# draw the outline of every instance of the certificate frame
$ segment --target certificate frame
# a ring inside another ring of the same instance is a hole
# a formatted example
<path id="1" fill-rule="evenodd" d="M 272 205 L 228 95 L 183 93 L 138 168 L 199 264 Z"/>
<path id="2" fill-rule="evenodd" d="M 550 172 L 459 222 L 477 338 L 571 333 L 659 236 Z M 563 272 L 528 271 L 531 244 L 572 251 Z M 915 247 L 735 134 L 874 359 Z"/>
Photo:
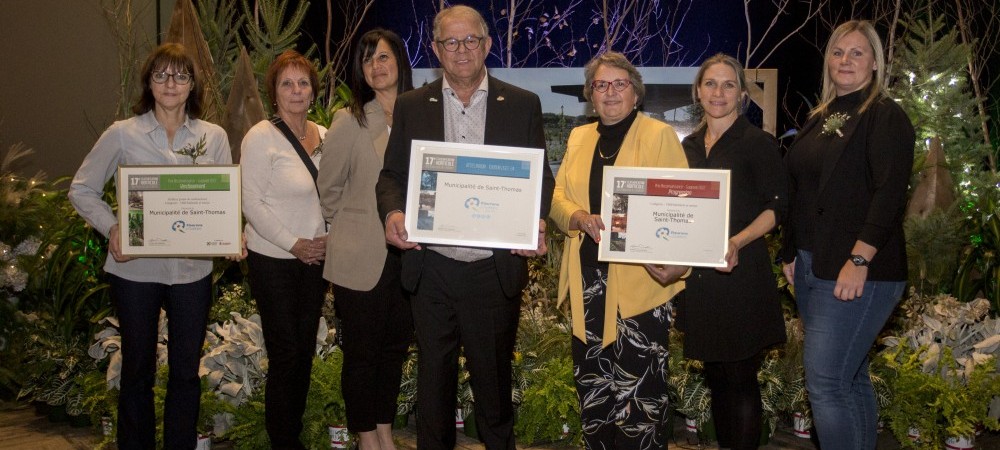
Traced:
<path id="1" fill-rule="evenodd" d="M 118 220 L 122 255 L 134 257 L 208 257 L 241 255 L 242 249 L 241 171 L 239 165 L 123 165 L 118 168 L 117 190 L 119 203 Z"/>
<path id="2" fill-rule="evenodd" d="M 730 201 L 730 171 L 714 169 L 689 169 L 605 166 L 603 175 L 601 216 L 607 228 L 601 232 L 598 260 L 609 262 L 663 264 L 705 267 L 726 267 L 725 255 L 728 249 Z"/>
<path id="3" fill-rule="evenodd" d="M 538 245 L 542 176 L 544 157 L 544 149 L 412 140 L 405 217 L 405 225 L 410 241 L 431 244 L 453 245 L 473 247 L 535 250 Z"/>

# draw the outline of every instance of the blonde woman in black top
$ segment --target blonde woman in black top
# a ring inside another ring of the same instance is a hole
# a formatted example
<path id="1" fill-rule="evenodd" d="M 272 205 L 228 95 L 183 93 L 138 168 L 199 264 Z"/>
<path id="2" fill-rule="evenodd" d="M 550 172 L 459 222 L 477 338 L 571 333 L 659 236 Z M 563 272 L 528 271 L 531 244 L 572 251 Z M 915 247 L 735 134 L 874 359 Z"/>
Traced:
<path id="1" fill-rule="evenodd" d="M 871 24 L 865 21 L 849 21 L 835 28 L 827 46 L 821 103 L 814 109 L 786 156 L 790 179 L 790 213 L 784 235 L 782 254 L 784 275 L 795 288 L 797 306 L 805 329 L 804 361 L 807 387 L 818 438 L 823 449 L 875 449 L 876 429 L 876 404 L 868 370 L 868 352 L 903 293 L 907 274 L 903 221 L 915 139 L 914 129 L 904 111 L 884 93 L 885 65 L 881 41 Z"/>

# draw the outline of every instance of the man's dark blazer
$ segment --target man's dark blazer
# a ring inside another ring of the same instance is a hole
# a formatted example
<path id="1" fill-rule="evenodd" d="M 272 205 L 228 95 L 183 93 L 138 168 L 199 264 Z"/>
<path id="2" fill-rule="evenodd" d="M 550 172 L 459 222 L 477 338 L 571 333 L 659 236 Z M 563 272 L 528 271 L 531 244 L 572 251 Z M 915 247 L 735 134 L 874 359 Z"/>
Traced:
<path id="1" fill-rule="evenodd" d="M 439 79 L 429 84 L 398 96 L 393 112 L 394 120 L 385 155 L 383 168 L 376 188 L 379 212 L 383 222 L 389 212 L 397 210 L 405 212 L 411 140 L 444 141 L 444 100 L 442 90 L 443 81 Z M 488 76 L 488 94 L 484 144 L 546 149 L 539 97 L 532 93 Z M 494 254 L 499 280 L 505 295 L 513 298 L 526 286 L 528 279 L 526 258 L 511 254 L 510 249 L 495 249 Z M 409 291 L 415 291 L 420 278 L 426 249 L 405 251 L 401 276 L 403 287 Z M 545 155 L 543 170 L 540 218 L 547 218 L 555 181 Z"/>

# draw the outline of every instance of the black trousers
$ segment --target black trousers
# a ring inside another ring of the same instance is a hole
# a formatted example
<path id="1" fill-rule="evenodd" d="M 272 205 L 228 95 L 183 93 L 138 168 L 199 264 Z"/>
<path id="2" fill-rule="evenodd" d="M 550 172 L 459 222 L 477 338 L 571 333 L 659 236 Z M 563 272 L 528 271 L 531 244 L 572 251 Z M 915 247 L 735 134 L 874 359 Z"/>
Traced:
<path id="1" fill-rule="evenodd" d="M 333 288 L 336 310 L 341 322 L 344 359 L 341 377 L 342 389 L 346 407 L 348 430 L 355 433 L 375 430 L 377 424 L 391 424 L 396 414 L 402 368 L 410 344 L 413 339 L 413 322 L 409 298 L 404 292 L 400 283 L 400 258 L 397 253 L 389 252 L 379 280 L 375 287 L 368 291 L 358 291 L 334 284 Z"/>
<path id="2" fill-rule="evenodd" d="M 734 450 L 749 450 L 758 448 L 761 434 L 763 408 L 757 374 L 762 364 L 762 355 L 758 354 L 743 360 L 728 362 L 704 362 L 704 371 L 706 383 L 712 392 L 712 409 L 719 445 Z"/>
<path id="3" fill-rule="evenodd" d="M 249 252 L 248 261 L 251 292 L 257 303 L 268 357 L 268 370 L 265 387 L 265 424 L 273 449 L 299 449 L 304 448 L 299 439 L 302 428 L 302 418 L 309 388 L 312 362 L 316 349 L 316 336 L 328 282 L 322 278 L 322 265 L 308 265 L 297 259 L 282 259 L 269 257 L 255 252 Z"/>
<path id="4" fill-rule="evenodd" d="M 122 450 L 155 448 L 156 426 L 153 389 L 156 371 L 158 328 L 161 308 L 165 310 L 168 321 L 169 336 L 167 341 L 169 373 L 164 409 L 164 449 L 192 449 L 196 447 L 197 435 L 196 427 L 201 393 L 198 371 L 211 299 L 211 276 L 186 284 L 169 285 L 160 283 L 138 282 L 111 275 L 110 279 L 111 297 L 117 313 L 122 340 L 121 386 L 118 409 L 117 446 Z"/>
<path id="5" fill-rule="evenodd" d="M 419 348 L 418 367 L 418 447 L 422 450 L 452 449 L 455 445 L 455 411 L 457 404 L 457 386 L 459 346 L 463 347 L 475 402 L 475 419 L 480 438 L 488 450 L 514 449 L 513 414 L 511 395 L 511 366 L 520 310 L 520 297 L 507 297 L 501 288 L 493 257 L 469 263 L 454 260 L 429 250 L 425 257 L 420 282 L 411 299 L 416 336 Z"/>

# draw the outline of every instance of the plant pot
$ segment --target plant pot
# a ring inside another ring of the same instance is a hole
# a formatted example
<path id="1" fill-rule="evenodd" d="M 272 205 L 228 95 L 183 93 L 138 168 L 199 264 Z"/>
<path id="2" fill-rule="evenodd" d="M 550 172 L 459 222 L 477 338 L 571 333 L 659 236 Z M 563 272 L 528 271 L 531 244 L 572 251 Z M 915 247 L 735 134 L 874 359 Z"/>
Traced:
<path id="1" fill-rule="evenodd" d="M 688 432 L 693 433 L 697 433 L 698 429 L 696 420 L 695 419 L 685 418 L 685 430 Z"/>
<path id="2" fill-rule="evenodd" d="M 92 425 L 92 422 L 89 415 L 85 414 L 81 414 L 77 415 L 70 415 L 69 420 L 70 426 L 77 428 L 88 427 Z"/>
<path id="3" fill-rule="evenodd" d="M 464 428 L 465 424 L 465 416 L 462 408 L 457 408 L 455 416 L 455 426 L 460 429 Z M 470 413 L 471 415 L 471 410 Z"/>
<path id="4" fill-rule="evenodd" d="M 328 430 L 330 438 L 330 449 L 338 449 L 342 448 L 345 449 L 349 447 L 350 440 L 350 436 L 346 426 L 342 425 L 329 425 Z"/>
<path id="5" fill-rule="evenodd" d="M 919 442 L 920 440 L 920 430 L 914 427 L 910 427 L 907 432 L 907 436 L 911 441 L 915 442 Z"/>
<path id="6" fill-rule="evenodd" d="M 947 450 L 969 450 L 974 448 L 974 437 L 949 437 L 945 442 L 945 446 Z"/>
<path id="7" fill-rule="evenodd" d="M 809 427 L 807 427 L 807 420 L 804 414 L 799 412 L 795 412 L 793 416 L 793 431 L 795 436 L 800 438 L 807 439 L 811 439 L 811 431 Z"/>
<path id="8" fill-rule="evenodd" d="M 65 422 L 69 421 L 69 416 L 66 410 L 65 405 L 51 405 L 47 415 L 49 421 L 54 423 L 58 423 Z"/>
<path id="9" fill-rule="evenodd" d="M 114 429 L 114 422 L 110 416 L 102 416 L 100 420 L 101 432 L 103 436 L 108 437 L 113 437 Z"/>
<path id="10" fill-rule="evenodd" d="M 408 422 L 409 414 L 402 414 L 400 415 L 396 415 L 393 422 L 392 427 L 394 429 L 404 429 L 408 426 Z"/>
<path id="11" fill-rule="evenodd" d="M 470 408 L 470 411 L 465 415 L 464 420 L 464 434 L 470 438 L 479 439 L 478 431 L 475 420 L 474 412 Z"/>
<path id="12" fill-rule="evenodd" d="M 212 441 L 210 435 L 203 434 L 199 434 L 196 444 L 195 450 L 210 450 L 212 447 Z"/>

